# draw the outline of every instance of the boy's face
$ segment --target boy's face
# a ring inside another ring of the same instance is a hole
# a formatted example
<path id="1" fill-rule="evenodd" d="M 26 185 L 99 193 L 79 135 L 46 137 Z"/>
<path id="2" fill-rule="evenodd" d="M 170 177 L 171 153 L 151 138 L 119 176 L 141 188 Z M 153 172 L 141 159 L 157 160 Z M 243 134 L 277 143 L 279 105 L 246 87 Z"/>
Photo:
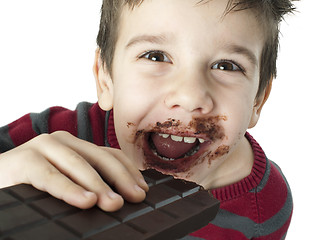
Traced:
<path id="1" fill-rule="evenodd" d="M 226 6 L 227 0 L 214 0 L 204 4 L 197 4 L 198 0 L 156 0 L 150 1 L 146 0 L 140 6 L 130 10 L 125 6 L 120 21 L 119 33 L 114 57 L 108 91 L 113 100 L 115 125 L 117 137 L 122 150 L 142 169 L 152 167 L 166 173 L 198 182 L 209 187 L 209 183 L 229 161 L 239 155 L 246 130 L 255 125 L 260 113 L 261 102 L 257 102 L 256 95 L 259 83 L 259 65 L 261 52 L 263 45 L 263 34 L 252 12 L 248 10 L 230 13 L 222 18 Z"/>

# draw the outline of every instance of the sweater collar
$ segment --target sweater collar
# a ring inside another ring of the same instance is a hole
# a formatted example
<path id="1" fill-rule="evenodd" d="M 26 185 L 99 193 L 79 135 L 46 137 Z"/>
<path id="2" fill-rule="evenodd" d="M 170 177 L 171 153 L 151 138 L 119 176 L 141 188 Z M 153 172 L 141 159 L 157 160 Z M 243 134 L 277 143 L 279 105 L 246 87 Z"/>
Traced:
<path id="1" fill-rule="evenodd" d="M 254 161 L 251 172 L 249 175 L 238 182 L 224 187 L 213 189 L 212 188 L 211 192 L 216 198 L 222 201 L 229 200 L 240 196 L 248 192 L 258 186 L 262 179 L 265 173 L 266 169 L 267 159 L 265 154 L 263 150 L 254 138 L 247 132 L 246 132 L 245 136 L 248 140 L 252 148 L 254 155 Z"/>
<path id="2" fill-rule="evenodd" d="M 111 110 L 106 113 L 105 128 L 105 145 L 109 147 L 114 148 L 120 149 L 120 147 L 116 136 L 114 123 L 113 110 Z"/>

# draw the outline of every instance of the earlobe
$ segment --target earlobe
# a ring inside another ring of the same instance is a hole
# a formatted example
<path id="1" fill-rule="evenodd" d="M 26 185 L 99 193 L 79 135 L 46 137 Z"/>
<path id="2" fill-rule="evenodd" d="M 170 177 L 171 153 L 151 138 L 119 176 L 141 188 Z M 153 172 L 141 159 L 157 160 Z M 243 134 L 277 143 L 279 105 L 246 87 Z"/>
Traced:
<path id="1" fill-rule="evenodd" d="M 268 98 L 270 94 L 272 86 L 273 78 L 274 77 L 272 77 L 267 85 L 265 89 L 262 93 L 257 99 L 256 97 L 255 105 L 254 103 L 251 119 L 248 128 L 253 128 L 257 123 L 259 119 L 262 109 Z"/>
<path id="2" fill-rule="evenodd" d="M 93 67 L 93 71 L 95 79 L 97 92 L 99 106 L 104 110 L 107 111 L 111 110 L 113 107 L 113 85 L 112 80 L 108 71 L 107 70 L 106 66 L 102 63 L 100 56 L 100 49 L 98 48 L 95 53 L 95 58 Z"/>

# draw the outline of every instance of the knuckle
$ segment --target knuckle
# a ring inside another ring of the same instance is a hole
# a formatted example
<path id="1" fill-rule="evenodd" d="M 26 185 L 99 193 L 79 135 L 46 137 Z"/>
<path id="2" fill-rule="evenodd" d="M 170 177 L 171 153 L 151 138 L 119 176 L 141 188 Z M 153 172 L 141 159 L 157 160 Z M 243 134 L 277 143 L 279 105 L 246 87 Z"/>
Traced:
<path id="1" fill-rule="evenodd" d="M 51 178 L 52 179 L 57 175 L 58 171 L 54 168 L 50 166 L 43 166 L 42 171 L 44 172 L 40 175 L 44 178 L 43 182 L 49 182 Z"/>
<path id="2" fill-rule="evenodd" d="M 44 169 L 46 178 L 48 180 L 54 179 L 60 176 L 62 174 L 55 168 L 50 166 L 48 167 L 47 167 Z"/>
<path id="3" fill-rule="evenodd" d="M 66 160 L 69 163 L 74 166 L 78 164 L 84 164 L 88 163 L 83 159 L 84 158 L 75 152 L 73 152 L 69 154 Z"/>
<path id="4" fill-rule="evenodd" d="M 57 169 L 47 162 L 47 160 L 41 156 L 38 152 L 30 149 L 25 150 L 26 157 L 26 161 L 22 162 L 24 174 L 28 182 L 38 186 L 39 189 L 45 190 L 45 188 L 52 178 L 57 173 Z"/>
<path id="5" fill-rule="evenodd" d="M 108 188 L 108 187 L 106 183 L 98 176 L 94 175 L 96 176 L 92 176 L 90 180 L 91 184 L 91 185 L 95 191 L 100 192 L 106 191 L 104 190 Z"/>
<path id="6" fill-rule="evenodd" d="M 70 133 L 66 131 L 60 130 L 61 131 L 56 131 L 50 134 L 51 136 L 58 137 L 64 137 L 71 136 L 71 134 Z"/>
<path id="7" fill-rule="evenodd" d="M 20 152 L 21 156 L 23 156 L 19 158 L 22 159 L 23 159 L 22 157 L 24 157 L 25 161 L 30 162 L 30 163 L 35 162 L 39 160 L 41 155 L 40 154 L 39 152 L 32 148 L 27 148 L 25 149 Z"/>
<path id="8" fill-rule="evenodd" d="M 105 152 L 100 152 L 99 154 L 99 158 L 93 158 L 90 160 L 90 164 L 91 164 L 93 168 L 100 170 L 104 169 L 105 167 L 106 162 L 109 162 L 110 164 L 114 161 L 114 157 L 112 156 L 111 156 Z"/>
<path id="9" fill-rule="evenodd" d="M 32 143 L 41 144 L 39 143 L 48 142 L 50 139 L 50 135 L 45 133 L 41 134 L 31 140 Z"/>
<path id="10" fill-rule="evenodd" d="M 61 173 L 55 168 L 50 166 L 45 166 L 43 169 L 43 174 L 41 174 L 40 179 L 41 180 L 36 182 L 38 183 L 34 183 L 39 185 L 39 189 L 46 191 L 47 187 L 52 185 L 56 182 L 59 182 L 59 178 L 61 177 Z"/>

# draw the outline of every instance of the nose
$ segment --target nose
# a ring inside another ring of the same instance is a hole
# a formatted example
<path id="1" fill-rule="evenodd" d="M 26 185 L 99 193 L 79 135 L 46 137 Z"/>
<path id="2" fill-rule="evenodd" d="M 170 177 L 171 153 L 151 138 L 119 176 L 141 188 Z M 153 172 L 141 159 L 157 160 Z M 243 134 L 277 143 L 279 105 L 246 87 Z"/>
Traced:
<path id="1" fill-rule="evenodd" d="M 166 106 L 170 109 L 174 109 L 179 108 L 184 110 L 188 112 L 197 112 L 203 114 L 207 114 L 211 112 L 213 108 L 214 104 L 213 100 L 209 92 L 209 90 L 203 74 L 197 74 L 193 72 L 191 73 L 185 73 L 179 74 L 179 77 L 175 77 L 171 82 L 171 86 L 166 96 L 164 101 Z"/>

